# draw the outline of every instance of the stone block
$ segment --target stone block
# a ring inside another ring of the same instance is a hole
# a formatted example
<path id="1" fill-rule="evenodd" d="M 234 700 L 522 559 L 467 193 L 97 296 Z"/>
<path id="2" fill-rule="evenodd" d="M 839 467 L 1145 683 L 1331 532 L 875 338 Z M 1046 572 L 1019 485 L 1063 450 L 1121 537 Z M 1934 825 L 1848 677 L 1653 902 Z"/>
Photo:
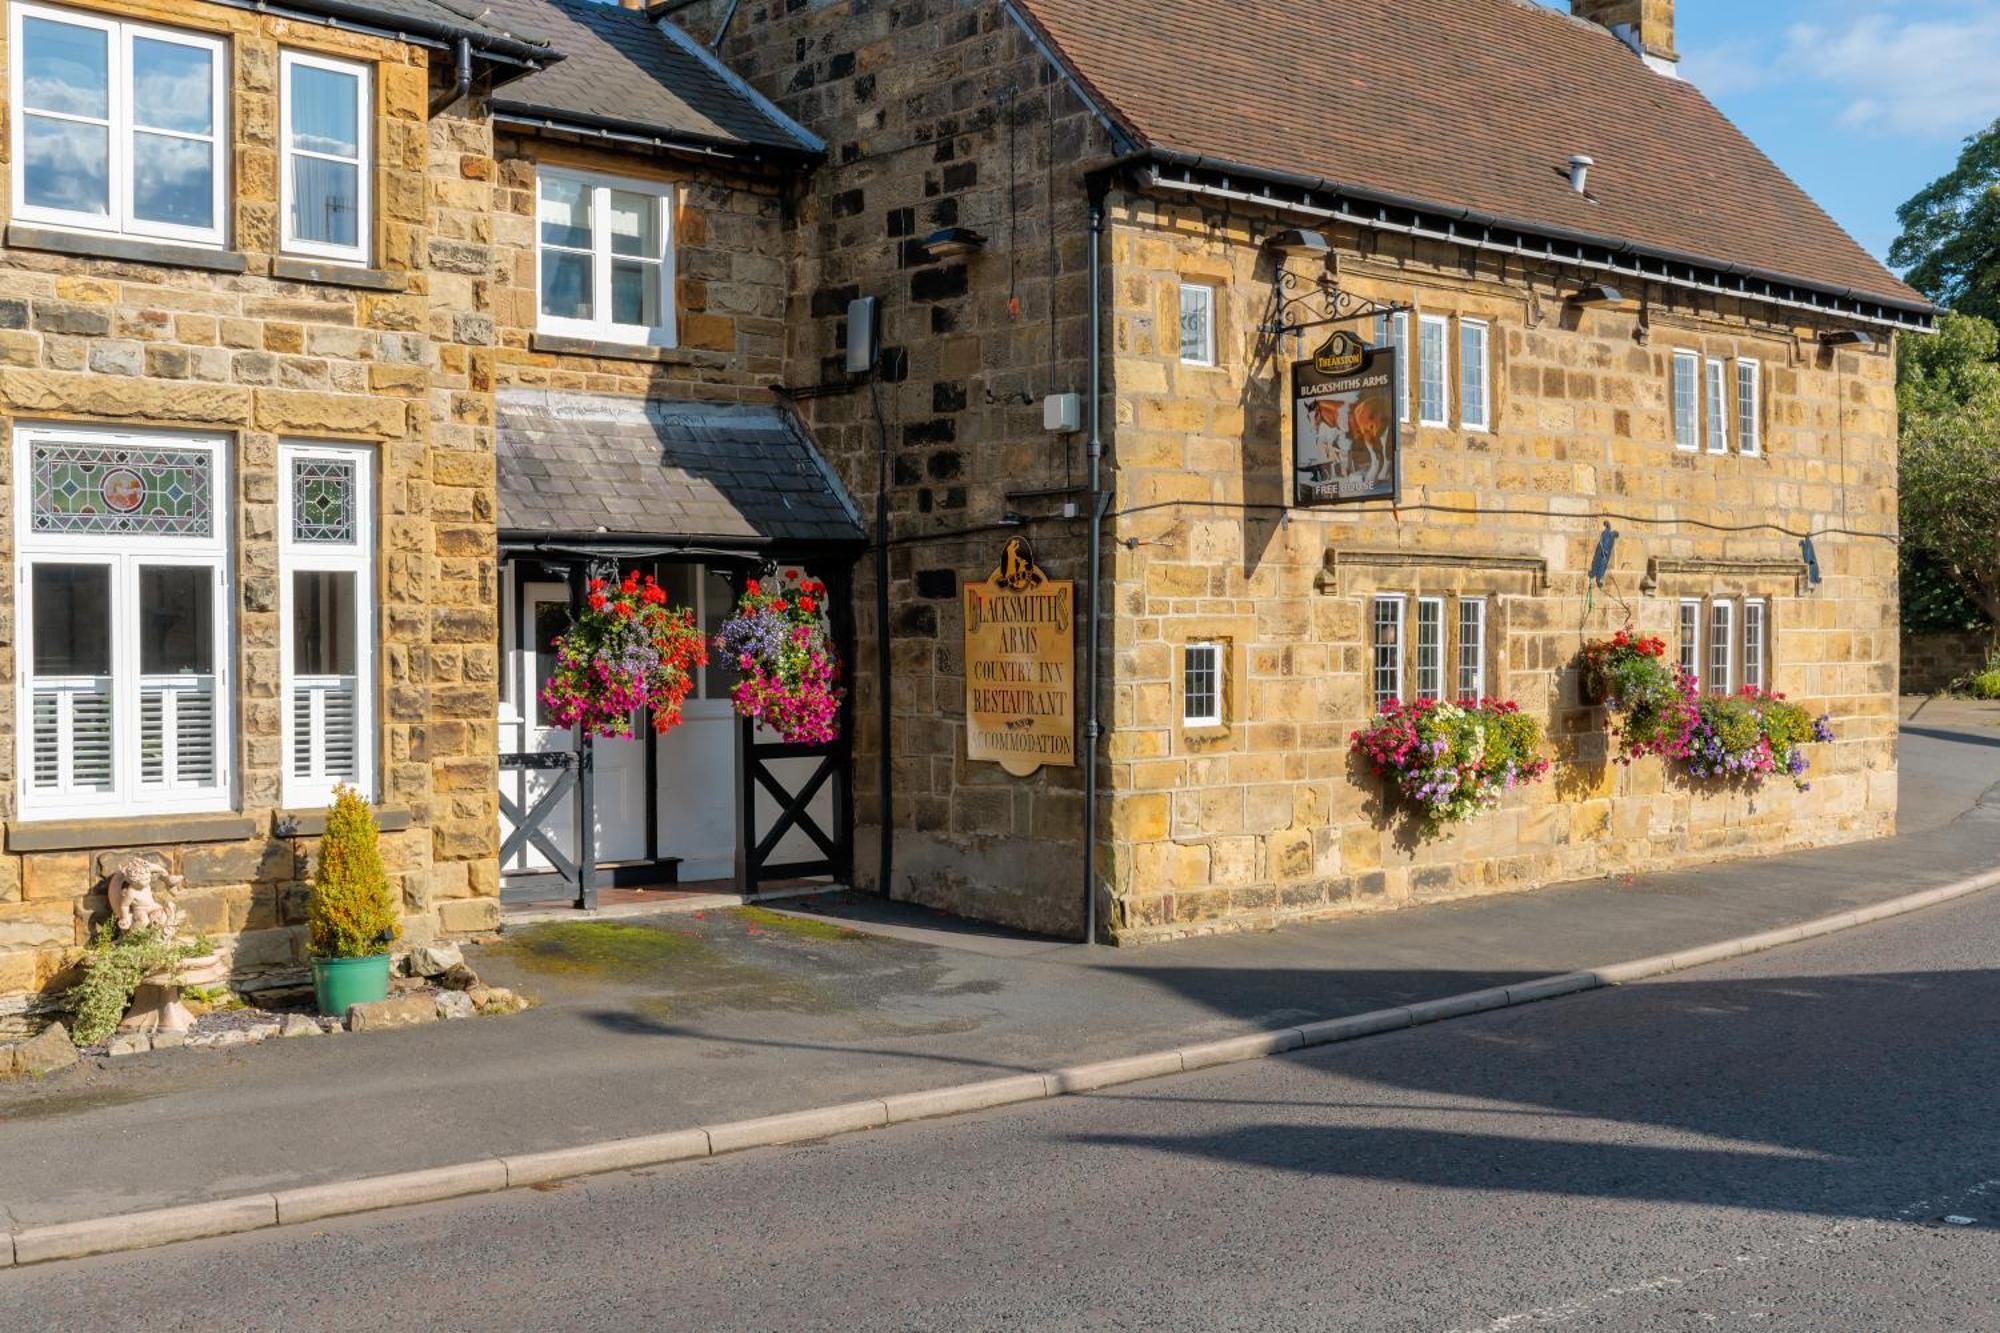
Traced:
<path id="1" fill-rule="evenodd" d="M 77 1063 L 80 1057 L 65 1026 L 54 1022 L 34 1037 L 1 1049 L 6 1057 L 0 1071 L 15 1077 L 38 1077 Z"/>
<path id="2" fill-rule="evenodd" d="M 383 1000 L 352 1005 L 345 1018 L 347 1029 L 354 1032 L 379 1031 L 437 1022 L 439 1014 L 435 999 L 427 992 L 415 992 L 401 995 L 393 995 Z"/>
<path id="3" fill-rule="evenodd" d="M 23 858 L 23 895 L 28 901 L 69 900 L 89 894 L 100 883 L 91 852 L 36 853 Z"/>
<path id="4" fill-rule="evenodd" d="M 500 909 L 497 899 L 487 898 L 467 898 L 440 902 L 437 908 L 438 925 L 446 933 L 456 934 L 489 931 L 499 927 Z"/>

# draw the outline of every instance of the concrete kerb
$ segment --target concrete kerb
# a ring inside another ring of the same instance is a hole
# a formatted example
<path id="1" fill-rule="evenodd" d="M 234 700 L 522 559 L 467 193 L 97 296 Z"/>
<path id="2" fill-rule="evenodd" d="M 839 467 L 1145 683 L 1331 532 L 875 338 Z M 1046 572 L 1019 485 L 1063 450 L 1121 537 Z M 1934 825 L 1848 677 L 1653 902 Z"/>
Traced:
<path id="1" fill-rule="evenodd" d="M 341 1215 L 460 1197 L 743 1150 L 821 1140 L 833 1135 L 1074 1094 L 1303 1049 L 1631 982 L 1823 936 L 1947 902 L 2000 884 L 1998 870 L 1856 910 L 1698 948 L 1445 997 L 1437 1000 L 1105 1061 L 697 1128 L 354 1180 L 0 1233 L 0 1268 L 124 1251 Z"/>

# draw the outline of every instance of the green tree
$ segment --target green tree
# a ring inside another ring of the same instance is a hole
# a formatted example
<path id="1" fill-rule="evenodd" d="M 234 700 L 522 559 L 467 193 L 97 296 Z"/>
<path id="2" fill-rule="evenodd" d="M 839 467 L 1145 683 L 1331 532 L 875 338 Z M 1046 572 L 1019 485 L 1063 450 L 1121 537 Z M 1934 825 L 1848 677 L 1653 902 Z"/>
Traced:
<path id="1" fill-rule="evenodd" d="M 1931 628 L 1946 628 L 1945 620 L 1978 618 L 1957 613 L 1935 579 L 1939 576 L 1989 622 L 2000 622 L 2000 362 L 2000 327 L 1975 315 L 1946 313 L 1935 336 L 1905 338 L 1900 342 L 1898 398 L 1901 415 L 1901 522 L 1905 551 L 1905 605 Z"/>
<path id="2" fill-rule="evenodd" d="M 1902 231 L 1888 253 L 1891 264 L 1904 270 L 1908 283 L 1935 301 L 1965 314 L 2000 320 L 2000 121 L 1968 139 L 1955 167 L 1897 209 Z"/>

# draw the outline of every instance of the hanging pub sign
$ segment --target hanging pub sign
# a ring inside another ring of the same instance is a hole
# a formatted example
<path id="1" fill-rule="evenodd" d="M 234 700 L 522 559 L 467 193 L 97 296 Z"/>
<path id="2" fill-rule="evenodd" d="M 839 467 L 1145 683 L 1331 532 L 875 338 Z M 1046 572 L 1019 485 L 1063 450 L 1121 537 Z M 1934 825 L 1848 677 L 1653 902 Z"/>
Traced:
<path id="1" fill-rule="evenodd" d="M 1338 329 L 1310 358 L 1293 364 L 1294 494 L 1296 505 L 1313 506 L 1373 500 L 1396 500 L 1400 489 L 1399 415 L 1396 402 L 1396 350 L 1392 347 L 1370 347 L 1350 331 Z"/>
<path id="2" fill-rule="evenodd" d="M 1049 580 L 1036 565 L 1024 539 L 1015 536 L 1006 543 L 998 569 L 985 581 L 963 585 L 967 750 L 969 760 L 997 762 L 1010 775 L 1027 776 L 1043 765 L 1075 767 L 1074 581 Z"/>

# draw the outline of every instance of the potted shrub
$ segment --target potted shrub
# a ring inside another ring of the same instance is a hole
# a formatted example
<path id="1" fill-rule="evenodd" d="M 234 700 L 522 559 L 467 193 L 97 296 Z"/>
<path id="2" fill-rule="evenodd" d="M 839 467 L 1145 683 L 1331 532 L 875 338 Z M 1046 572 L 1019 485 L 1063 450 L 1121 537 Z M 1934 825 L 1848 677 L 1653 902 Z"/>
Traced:
<path id="1" fill-rule="evenodd" d="M 1392 790 L 1433 829 L 1467 819 L 1496 806 L 1506 790 L 1542 779 L 1550 765 L 1543 753 L 1541 725 L 1510 700 L 1466 700 L 1456 704 L 1437 700 L 1421 700 L 1408 704 L 1392 701 L 1384 706 L 1368 727 L 1351 734 L 1352 751 L 1377 775 L 1390 779 Z"/>
<path id="2" fill-rule="evenodd" d="M 1685 758 L 1694 726 L 1697 683 L 1677 665 L 1666 661 L 1666 642 L 1655 636 L 1639 637 L 1622 628 L 1611 639 L 1590 641 L 1582 647 L 1580 676 L 1583 699 L 1588 703 L 1605 707 L 1618 720 L 1619 762 L 1627 765 L 1642 755 L 1659 754 L 1671 758 Z"/>
<path id="3" fill-rule="evenodd" d="M 588 584 L 588 606 L 565 633 L 553 641 L 557 661 L 542 695 L 552 721 L 561 727 L 576 726 L 599 737 L 629 739 L 634 735 L 634 717 L 639 709 L 648 710 L 654 732 L 664 734 L 681 721 L 683 704 L 693 684 L 692 670 L 707 662 L 706 643 L 689 610 L 668 608 L 666 591 L 652 578 L 631 570 L 616 586 L 594 577 Z"/>
<path id="4" fill-rule="evenodd" d="M 351 788 L 338 787 L 320 844 L 308 904 L 308 946 L 318 1007 L 323 1014 L 342 1017 L 353 1004 L 383 1000 L 389 991 L 390 946 L 401 933 L 397 911 L 380 855 L 378 826 L 368 802 Z"/>
<path id="5" fill-rule="evenodd" d="M 824 617 L 826 586 L 787 570 L 783 582 L 769 586 L 755 579 L 749 580 L 735 610 L 715 638 L 716 649 L 725 661 L 734 662 L 741 674 L 731 696 L 737 715 L 761 722 L 789 744 L 826 744 L 836 739 L 841 690 L 837 687 L 838 665 Z"/>

